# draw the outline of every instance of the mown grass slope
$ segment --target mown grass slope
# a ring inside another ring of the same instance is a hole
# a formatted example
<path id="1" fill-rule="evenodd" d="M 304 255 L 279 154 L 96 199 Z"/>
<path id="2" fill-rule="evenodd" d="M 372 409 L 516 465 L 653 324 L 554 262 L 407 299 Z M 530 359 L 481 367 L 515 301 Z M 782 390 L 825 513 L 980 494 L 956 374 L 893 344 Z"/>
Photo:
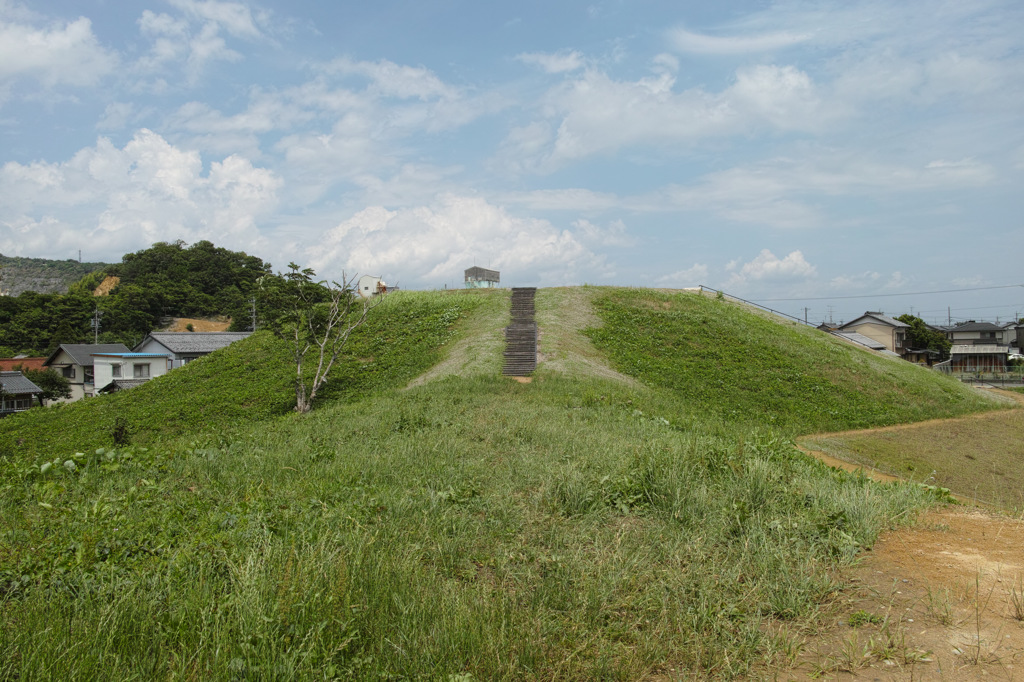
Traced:
<path id="1" fill-rule="evenodd" d="M 60 454 L 115 444 L 115 435 L 119 430 L 135 444 L 146 445 L 168 437 L 230 432 L 248 424 L 287 414 L 295 406 L 295 365 L 291 346 L 267 332 L 261 332 L 129 391 L 55 407 L 34 410 L 0 421 L 0 453 L 13 457 Z M 379 389 L 401 386 L 435 363 L 453 335 L 456 321 L 481 305 L 501 305 L 497 297 L 483 293 L 458 292 L 426 294 L 397 291 L 372 311 L 365 325 L 355 332 L 322 394 L 321 402 L 353 400 Z"/>
<path id="2" fill-rule="evenodd" d="M 666 294 L 650 290 L 612 289 L 597 293 L 594 304 L 604 324 L 588 333 L 616 369 L 654 386 L 666 388 L 680 399 L 679 409 L 698 418 L 752 425 L 769 425 L 789 434 L 871 427 L 958 415 L 995 407 L 995 403 L 956 380 L 900 360 L 871 353 L 813 329 L 756 313 L 743 306 L 695 293 Z"/>
<path id="3" fill-rule="evenodd" d="M 494 375 L 450 376 L 402 391 L 397 375 L 305 415 L 292 414 L 220 428 L 159 432 L 144 447 L 88 449 L 78 458 L 31 450 L 41 433 L 23 429 L 18 452 L 0 464 L 0 678 L 560 680 L 731 677 L 790 661 L 800 647 L 792 632 L 813 624 L 820 603 L 838 587 L 833 568 L 850 561 L 886 527 L 905 522 L 936 493 L 915 485 L 877 485 L 860 476 L 834 471 L 796 452 L 773 421 L 777 405 L 750 399 L 745 420 L 731 420 L 705 405 L 681 401 L 678 389 L 541 371 L 532 384 L 519 384 Z M 486 296 L 470 314 L 492 315 Z"/>

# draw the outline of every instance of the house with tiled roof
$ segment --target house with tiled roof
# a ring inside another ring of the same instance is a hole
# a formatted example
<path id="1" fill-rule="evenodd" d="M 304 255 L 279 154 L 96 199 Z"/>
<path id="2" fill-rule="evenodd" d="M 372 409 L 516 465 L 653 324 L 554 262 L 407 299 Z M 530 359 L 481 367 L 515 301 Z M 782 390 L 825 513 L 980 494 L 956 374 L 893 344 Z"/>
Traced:
<path id="1" fill-rule="evenodd" d="M 71 398 L 60 402 L 70 402 L 95 395 L 94 360 L 93 353 L 109 353 L 130 352 L 126 345 L 119 343 L 113 344 L 61 344 L 46 360 L 44 366 L 56 371 L 68 379 L 71 392 Z"/>
<path id="2" fill-rule="evenodd" d="M 1011 342 L 1016 340 L 1016 332 L 1013 324 L 997 324 L 983 321 L 979 322 L 971 320 L 948 328 L 946 332 L 948 339 L 955 345 L 997 345 L 1008 346 Z"/>
<path id="3" fill-rule="evenodd" d="M 906 344 L 906 333 L 910 326 L 881 312 L 866 311 L 862 316 L 840 326 L 838 331 L 842 333 L 853 332 L 868 338 L 882 345 L 887 350 L 902 355 Z"/>
<path id="4" fill-rule="evenodd" d="M 44 392 L 38 386 L 28 379 L 19 371 L 0 371 L 0 417 L 29 409 L 39 401 L 39 396 Z"/>
<path id="5" fill-rule="evenodd" d="M 171 368 L 181 367 L 191 361 L 225 347 L 234 342 L 250 336 L 253 332 L 152 332 L 132 350 L 137 353 L 150 353 L 170 356 Z"/>

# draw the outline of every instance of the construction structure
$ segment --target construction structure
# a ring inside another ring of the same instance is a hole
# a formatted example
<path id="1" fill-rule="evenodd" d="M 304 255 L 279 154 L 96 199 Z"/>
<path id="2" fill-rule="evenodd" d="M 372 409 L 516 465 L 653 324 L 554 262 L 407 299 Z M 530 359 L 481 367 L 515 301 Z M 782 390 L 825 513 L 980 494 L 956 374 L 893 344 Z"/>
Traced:
<path id="1" fill-rule="evenodd" d="M 359 278 L 357 285 L 357 292 L 360 297 L 367 299 L 387 293 L 388 287 L 381 277 L 368 275 L 364 275 Z"/>
<path id="2" fill-rule="evenodd" d="M 500 282 L 500 273 L 496 270 L 491 270 L 475 266 L 464 271 L 465 284 L 465 288 L 496 288 Z"/>

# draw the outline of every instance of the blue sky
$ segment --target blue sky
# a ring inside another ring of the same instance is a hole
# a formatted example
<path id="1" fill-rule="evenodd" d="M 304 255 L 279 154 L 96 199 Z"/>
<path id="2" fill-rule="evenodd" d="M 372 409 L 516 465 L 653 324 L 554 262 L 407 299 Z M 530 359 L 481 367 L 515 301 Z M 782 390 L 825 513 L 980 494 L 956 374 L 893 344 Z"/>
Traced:
<path id="1" fill-rule="evenodd" d="M 0 254 L 110 261 L 159 241 L 206 239 L 260 256 L 282 269 L 292 260 L 326 275 L 373 273 L 407 288 L 459 287 L 463 269 L 475 264 L 500 269 L 505 285 L 613 284 L 658 287 L 712 286 L 810 320 L 849 320 L 867 309 L 921 314 L 927 321 L 1023 316 L 1024 250 L 1024 6 L 1015 0 L 964 2 L 471 2 L 459 0 L 373 3 L 58 0 L 0 0 Z"/>

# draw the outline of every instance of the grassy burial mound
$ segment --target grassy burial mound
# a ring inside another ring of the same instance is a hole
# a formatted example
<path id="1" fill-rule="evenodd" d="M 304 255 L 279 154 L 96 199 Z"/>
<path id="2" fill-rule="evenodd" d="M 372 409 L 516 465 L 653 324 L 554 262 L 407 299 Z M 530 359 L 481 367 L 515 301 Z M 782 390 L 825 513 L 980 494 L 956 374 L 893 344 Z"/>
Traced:
<path id="1" fill-rule="evenodd" d="M 424 361 L 410 357 L 404 371 L 329 403 L 312 413 L 242 423 L 227 431 L 160 432 L 143 447 L 100 447 L 65 465 L 50 454 L 32 459 L 27 429 L 16 456 L 3 459 L 0 554 L 0 678 L 19 678 L 562 680 L 729 677 L 784 665 L 800 652 L 800 635 L 837 587 L 834 570 L 873 542 L 880 529 L 902 522 L 936 499 L 933 492 L 914 485 L 881 486 L 800 456 L 772 424 L 778 407 L 752 399 L 745 419 L 732 421 L 706 404 L 682 401 L 677 387 L 540 372 L 532 384 L 518 384 L 493 375 L 449 376 L 397 391 Z M 462 299 L 478 303 L 457 327 L 489 335 L 498 295 Z M 428 335 L 427 362 L 443 355 L 449 336 Z M 875 372 L 875 384 L 892 383 L 885 372 Z"/>
<path id="2" fill-rule="evenodd" d="M 594 304 L 603 325 L 588 332 L 597 347 L 605 352 L 616 369 L 653 386 L 665 388 L 679 399 L 679 410 L 695 419 L 772 427 L 789 434 L 872 427 L 962 414 L 995 407 L 995 403 L 956 380 L 906 362 L 870 352 L 809 327 L 771 317 L 745 307 L 695 293 L 667 294 L 649 290 L 610 289 L 596 292 Z"/>
<path id="3" fill-rule="evenodd" d="M 295 366 L 290 345 L 264 331 L 128 391 L 43 410 L 34 410 L 0 421 L 0 454 L 18 459 L 49 454 L 56 456 L 99 447 L 129 444 L 146 445 L 168 438 L 220 434 L 290 412 L 295 402 L 294 386 Z M 442 294 L 397 292 L 372 311 L 365 325 L 355 332 L 324 393 L 325 402 L 338 399 L 351 401 L 376 390 L 401 386 L 437 362 L 446 343 L 454 337 L 456 321 L 484 303 L 491 307 L 500 306 L 499 296 L 458 292 Z"/>

